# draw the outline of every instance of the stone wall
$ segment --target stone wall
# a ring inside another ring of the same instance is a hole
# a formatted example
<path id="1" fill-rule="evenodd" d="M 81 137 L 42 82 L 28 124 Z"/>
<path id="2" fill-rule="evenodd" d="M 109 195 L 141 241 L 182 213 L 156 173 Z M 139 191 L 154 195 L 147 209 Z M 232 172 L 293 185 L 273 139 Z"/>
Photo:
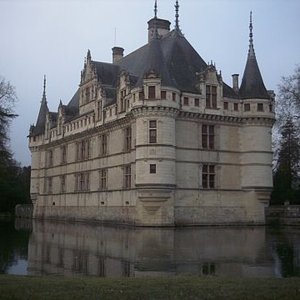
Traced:
<path id="1" fill-rule="evenodd" d="M 300 205 L 296 205 L 292 206 L 290 205 L 286 205 L 288 206 L 271 206 L 265 209 L 266 220 L 267 224 L 291 225 L 300 225 Z"/>

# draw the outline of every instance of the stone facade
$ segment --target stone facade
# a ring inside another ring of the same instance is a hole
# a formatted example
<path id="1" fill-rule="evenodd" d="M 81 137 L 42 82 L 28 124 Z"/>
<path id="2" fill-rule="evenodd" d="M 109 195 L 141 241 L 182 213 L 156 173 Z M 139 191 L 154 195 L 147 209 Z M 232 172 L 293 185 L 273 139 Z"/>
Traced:
<path id="1" fill-rule="evenodd" d="M 265 224 L 264 210 L 268 203 L 272 185 L 272 165 L 271 131 L 274 120 L 274 93 L 266 91 L 259 71 L 254 52 L 252 37 L 252 19 L 250 25 L 250 43 L 247 64 L 240 89 L 237 74 L 233 75 L 233 89 L 223 82 L 222 77 L 213 64 L 206 64 L 183 36 L 177 24 L 174 30 L 169 30 L 170 22 L 155 18 L 149 21 L 149 40 L 147 44 L 123 58 L 123 48 L 113 47 L 113 64 L 93 61 L 89 50 L 81 76 L 80 87 L 67 105 L 60 104 L 56 113 L 48 111 L 45 89 L 37 122 L 30 130 L 29 145 L 32 155 L 31 193 L 34 208 L 34 217 L 39 218 L 106 222 L 146 226 L 243 224 Z"/>

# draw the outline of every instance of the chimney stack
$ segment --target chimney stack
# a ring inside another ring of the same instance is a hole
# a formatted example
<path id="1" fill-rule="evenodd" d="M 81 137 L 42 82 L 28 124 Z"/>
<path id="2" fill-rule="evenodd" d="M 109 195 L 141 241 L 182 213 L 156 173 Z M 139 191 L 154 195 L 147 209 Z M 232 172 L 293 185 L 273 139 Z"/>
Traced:
<path id="1" fill-rule="evenodd" d="M 232 77 L 232 83 L 233 89 L 237 94 L 239 90 L 239 74 L 233 74 Z"/>
<path id="2" fill-rule="evenodd" d="M 156 35 L 155 31 L 157 30 L 158 36 L 162 37 L 169 33 L 170 31 L 170 25 L 171 23 L 167 20 L 155 18 L 154 18 L 149 21 L 148 22 L 148 42 L 150 42 L 155 36 Z"/>
<path id="3" fill-rule="evenodd" d="M 124 53 L 124 49 L 121 47 L 114 47 L 112 48 L 113 64 L 114 64 L 121 60 L 123 57 Z"/>

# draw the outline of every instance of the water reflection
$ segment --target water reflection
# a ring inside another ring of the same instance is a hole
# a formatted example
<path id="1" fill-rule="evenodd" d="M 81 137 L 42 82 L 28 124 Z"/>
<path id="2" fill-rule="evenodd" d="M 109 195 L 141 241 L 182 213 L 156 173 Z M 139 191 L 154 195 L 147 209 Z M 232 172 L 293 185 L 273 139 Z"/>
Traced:
<path id="1" fill-rule="evenodd" d="M 35 275 L 56 274 L 67 275 L 76 274 L 111 277 L 171 276 L 181 274 L 191 274 L 199 276 L 210 275 L 224 276 L 263 277 L 300 276 L 300 254 L 299 229 L 294 229 L 287 232 L 270 230 L 263 227 L 247 228 L 186 228 L 182 229 L 130 228 L 92 226 L 81 224 L 71 224 L 44 222 L 34 222 L 28 248 L 28 273 Z"/>

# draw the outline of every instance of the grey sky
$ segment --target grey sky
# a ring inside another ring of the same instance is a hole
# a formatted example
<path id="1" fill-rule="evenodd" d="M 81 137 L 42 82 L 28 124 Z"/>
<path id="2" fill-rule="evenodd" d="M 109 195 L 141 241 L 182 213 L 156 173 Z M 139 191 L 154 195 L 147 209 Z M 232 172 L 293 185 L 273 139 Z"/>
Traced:
<path id="1" fill-rule="evenodd" d="M 111 62 L 111 49 L 114 45 L 116 28 L 116 45 L 125 48 L 126 55 L 147 42 L 147 21 L 153 17 L 154 0 L 0 0 L 0 34 L 1 38 L 0 57 L 0 74 L 15 86 L 19 100 L 16 106 L 16 112 L 20 115 L 13 123 L 11 129 L 11 145 L 16 159 L 24 165 L 30 164 L 30 155 L 27 145 L 27 137 L 30 124 L 35 124 L 42 94 L 43 74 L 47 74 L 47 97 L 50 110 L 56 111 L 60 98 L 66 104 L 77 89 L 87 49 L 91 50 L 93 60 Z M 218 70 L 222 71 L 224 81 L 231 86 L 231 74 L 239 72 L 241 78 L 245 65 L 248 48 L 249 20 L 249 12 L 253 10 L 254 34 L 254 45 L 260 69 L 267 89 L 276 89 L 281 77 L 292 73 L 296 64 L 300 63 L 300 0 L 180 0 L 180 27 L 188 40 L 205 61 L 215 61 Z M 174 26 L 175 13 L 174 8 L 175 0 L 158 0 L 158 17 L 170 20 Z"/>

